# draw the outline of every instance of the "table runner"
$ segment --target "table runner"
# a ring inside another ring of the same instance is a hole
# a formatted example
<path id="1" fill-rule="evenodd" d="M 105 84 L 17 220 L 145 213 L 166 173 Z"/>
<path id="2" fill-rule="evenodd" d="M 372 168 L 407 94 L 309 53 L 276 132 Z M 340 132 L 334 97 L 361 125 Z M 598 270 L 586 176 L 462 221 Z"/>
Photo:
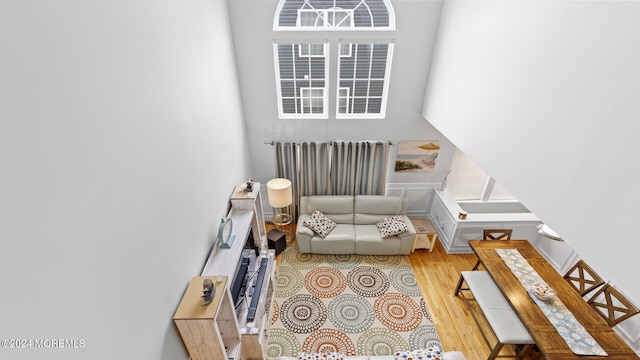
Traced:
<path id="1" fill-rule="evenodd" d="M 496 251 L 501 257 L 516 277 L 523 285 L 532 299 L 533 299 L 573 352 L 578 355 L 590 355 L 607 356 L 607 354 L 595 340 L 577 320 L 556 295 L 552 300 L 545 301 L 540 299 L 532 292 L 531 288 L 534 283 L 539 283 L 546 284 L 540 275 L 536 272 L 525 258 L 520 253 L 517 249 L 496 249 Z"/>

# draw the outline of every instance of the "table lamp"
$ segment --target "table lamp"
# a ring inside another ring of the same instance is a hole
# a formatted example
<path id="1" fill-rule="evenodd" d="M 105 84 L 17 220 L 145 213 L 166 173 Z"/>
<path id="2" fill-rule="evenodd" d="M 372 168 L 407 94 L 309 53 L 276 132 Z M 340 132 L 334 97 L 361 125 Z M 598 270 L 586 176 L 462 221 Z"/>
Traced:
<path id="1" fill-rule="evenodd" d="M 276 178 L 267 182 L 268 198 L 269 203 L 274 209 L 273 223 L 276 227 L 286 225 L 292 223 L 292 217 L 284 208 L 288 207 L 292 202 L 292 194 L 291 181 L 284 178 Z"/>

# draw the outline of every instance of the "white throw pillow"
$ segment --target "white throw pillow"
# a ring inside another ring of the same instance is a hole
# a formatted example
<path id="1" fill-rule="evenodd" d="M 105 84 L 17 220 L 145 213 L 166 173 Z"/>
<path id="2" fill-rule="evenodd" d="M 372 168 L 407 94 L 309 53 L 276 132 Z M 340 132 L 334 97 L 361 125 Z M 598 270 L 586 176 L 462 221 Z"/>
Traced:
<path id="1" fill-rule="evenodd" d="M 303 221 L 303 224 L 311 229 L 322 238 L 326 237 L 336 226 L 337 224 L 333 221 L 327 217 L 319 210 L 315 210 L 308 218 Z"/>
<path id="2" fill-rule="evenodd" d="M 376 224 L 383 238 L 385 238 L 397 235 L 408 230 L 408 226 L 404 221 L 402 216 L 394 216 L 389 218 L 385 218 L 378 222 Z"/>

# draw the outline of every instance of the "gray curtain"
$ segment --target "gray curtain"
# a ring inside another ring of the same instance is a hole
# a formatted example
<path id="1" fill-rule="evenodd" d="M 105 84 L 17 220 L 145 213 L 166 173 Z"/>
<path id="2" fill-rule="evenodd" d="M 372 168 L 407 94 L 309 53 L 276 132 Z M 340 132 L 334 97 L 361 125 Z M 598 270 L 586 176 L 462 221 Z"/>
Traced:
<path id="1" fill-rule="evenodd" d="M 363 194 L 384 195 L 386 183 L 389 146 L 389 142 L 306 142 L 302 143 L 282 142 L 275 143 L 276 177 L 283 177 L 291 180 L 294 201 L 291 207 L 291 213 L 294 217 L 298 216 L 299 200 L 300 196 L 311 195 L 359 195 Z"/>
<path id="2" fill-rule="evenodd" d="M 284 143 L 275 143 L 275 155 L 276 177 L 289 179 L 292 183 L 292 189 L 293 201 L 290 207 L 290 213 L 295 220 L 297 218 L 299 203 L 299 183 L 300 183 L 298 175 L 299 163 L 298 154 L 299 145 L 295 143 L 286 142 Z"/>
<path id="3" fill-rule="evenodd" d="M 381 195 L 385 192 L 389 146 L 388 142 L 334 142 L 332 148 L 331 180 L 332 186 L 332 194 L 345 195 Z"/>

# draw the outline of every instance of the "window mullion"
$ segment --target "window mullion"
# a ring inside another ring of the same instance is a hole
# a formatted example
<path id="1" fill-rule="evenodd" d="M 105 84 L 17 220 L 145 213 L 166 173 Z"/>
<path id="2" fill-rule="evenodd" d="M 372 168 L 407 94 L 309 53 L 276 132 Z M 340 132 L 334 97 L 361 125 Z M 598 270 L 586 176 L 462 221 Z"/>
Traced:
<path id="1" fill-rule="evenodd" d="M 328 115 L 337 113 L 337 94 L 338 82 L 337 76 L 334 77 L 329 74 L 335 74 L 338 68 L 339 52 L 337 41 L 329 41 L 327 45 L 328 49 L 326 54 L 325 63 L 325 79 L 324 90 L 325 114 Z M 336 56 L 332 56 L 331 54 L 336 54 Z"/>
<path id="2" fill-rule="evenodd" d="M 291 44 L 292 63 L 293 77 L 294 100 L 294 103 L 295 113 L 299 113 L 298 102 L 299 104 L 298 98 L 302 95 L 298 93 L 298 88 L 296 72 L 296 66 L 295 55 L 296 53 L 295 44 Z"/>
<path id="3" fill-rule="evenodd" d="M 359 51 L 359 44 L 355 44 L 354 62 L 352 78 L 352 90 L 350 94 L 350 104 L 348 113 L 353 115 L 354 104 L 355 104 L 356 82 L 356 70 L 358 65 Z"/>
<path id="4" fill-rule="evenodd" d="M 367 93 L 366 95 L 367 99 L 365 103 L 365 113 L 369 113 L 369 104 L 371 97 L 371 86 L 372 72 L 373 60 L 375 44 L 372 44 L 371 49 L 369 56 L 368 72 L 367 87 Z"/>

